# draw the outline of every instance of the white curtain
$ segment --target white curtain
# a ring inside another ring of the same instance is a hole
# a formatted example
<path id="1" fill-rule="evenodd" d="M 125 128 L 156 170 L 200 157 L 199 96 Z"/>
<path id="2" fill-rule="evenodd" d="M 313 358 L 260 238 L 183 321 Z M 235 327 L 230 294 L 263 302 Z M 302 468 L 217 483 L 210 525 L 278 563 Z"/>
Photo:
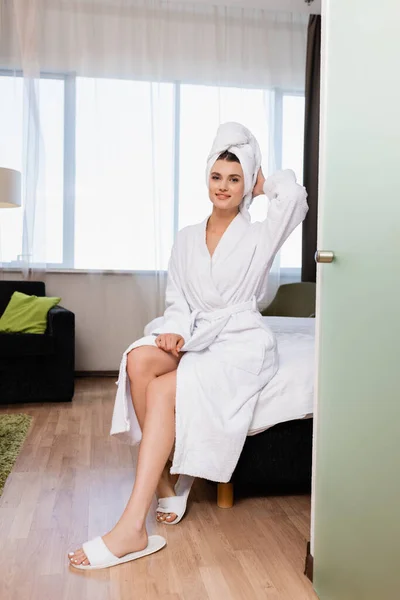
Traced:
<path id="1" fill-rule="evenodd" d="M 23 208 L 0 212 L 0 262 L 4 268 L 15 267 L 26 275 L 56 269 L 86 273 L 101 294 L 94 272 L 126 272 L 122 293 L 136 298 L 131 312 L 140 327 L 163 311 L 165 270 L 176 230 L 205 218 L 210 209 L 204 178 L 205 160 L 218 124 L 227 120 L 239 120 L 253 130 L 262 145 L 266 173 L 282 163 L 282 149 L 275 129 L 282 126 L 282 93 L 301 94 L 305 84 L 306 16 L 242 8 L 147 0 L 0 0 L 0 166 L 21 169 L 23 176 Z M 271 274 L 268 301 L 279 285 L 279 259 Z M 265 199 L 260 198 L 253 209 L 255 219 L 266 217 Z M 105 322 L 117 318 L 112 303 L 105 300 Z"/>

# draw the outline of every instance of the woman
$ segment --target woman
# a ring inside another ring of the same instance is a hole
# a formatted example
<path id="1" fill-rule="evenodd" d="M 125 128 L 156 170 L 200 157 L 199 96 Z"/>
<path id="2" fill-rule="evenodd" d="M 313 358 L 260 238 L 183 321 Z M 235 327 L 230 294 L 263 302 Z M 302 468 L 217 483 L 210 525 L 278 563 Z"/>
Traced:
<path id="1" fill-rule="evenodd" d="M 80 568 L 102 568 L 144 556 L 162 548 L 166 541 L 160 536 L 147 536 L 145 522 L 155 491 L 159 497 L 158 520 L 170 525 L 178 522 L 185 511 L 187 498 L 194 476 L 221 482 L 229 481 L 242 450 L 260 391 L 273 377 L 278 367 L 275 337 L 262 320 L 256 304 L 265 296 L 269 271 L 277 251 L 296 226 L 303 220 L 308 210 L 304 188 L 297 185 L 293 171 L 279 172 L 265 180 L 261 168 L 261 155 L 257 141 L 245 127 L 236 123 L 226 123 L 219 128 L 207 162 L 207 183 L 213 208 L 211 216 L 201 224 L 186 228 L 179 233 L 171 255 L 164 318 L 149 327 L 150 334 L 130 346 L 123 356 L 111 432 L 140 445 L 135 484 L 126 508 L 116 526 L 105 536 L 84 544 L 84 548 L 69 554 L 71 565 Z M 254 197 L 264 193 L 270 198 L 268 217 L 263 223 L 251 223 L 248 209 Z M 176 489 L 169 473 L 181 475 Z M 175 444 L 172 466 L 166 464 Z"/>

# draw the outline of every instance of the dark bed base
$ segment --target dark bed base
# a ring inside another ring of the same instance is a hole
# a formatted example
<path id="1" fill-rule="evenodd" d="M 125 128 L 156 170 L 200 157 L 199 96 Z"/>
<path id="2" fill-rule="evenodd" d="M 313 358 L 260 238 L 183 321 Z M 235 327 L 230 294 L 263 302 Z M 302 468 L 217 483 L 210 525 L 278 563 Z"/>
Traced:
<path id="1" fill-rule="evenodd" d="M 259 486 L 267 494 L 308 493 L 311 489 L 313 419 L 305 419 L 281 423 L 255 436 L 249 436 L 246 440 L 241 456 L 229 484 L 218 484 L 218 505 L 222 508 L 230 508 L 233 504 L 233 486 Z"/>

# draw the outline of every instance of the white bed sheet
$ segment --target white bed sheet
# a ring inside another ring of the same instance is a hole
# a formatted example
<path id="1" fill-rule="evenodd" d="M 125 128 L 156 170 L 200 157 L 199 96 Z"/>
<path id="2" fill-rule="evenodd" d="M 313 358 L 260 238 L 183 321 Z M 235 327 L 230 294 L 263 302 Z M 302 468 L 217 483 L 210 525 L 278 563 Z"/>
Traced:
<path id="1" fill-rule="evenodd" d="M 315 319 L 311 318 L 264 317 L 265 321 L 274 332 L 277 338 L 279 358 L 279 368 L 277 373 L 264 389 L 260 395 L 250 428 L 249 435 L 255 435 L 281 422 L 311 417 L 313 413 L 315 361 L 314 357 L 315 345 Z"/>

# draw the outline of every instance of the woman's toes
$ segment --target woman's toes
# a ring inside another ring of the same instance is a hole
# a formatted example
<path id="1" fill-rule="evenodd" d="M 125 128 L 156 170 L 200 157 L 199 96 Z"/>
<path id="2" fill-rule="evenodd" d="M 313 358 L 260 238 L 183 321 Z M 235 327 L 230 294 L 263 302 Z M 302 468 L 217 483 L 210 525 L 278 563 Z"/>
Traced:
<path id="1" fill-rule="evenodd" d="M 165 521 L 167 521 L 169 523 L 173 522 L 177 517 L 176 514 L 172 513 L 170 513 L 166 516 Z"/>
<path id="2" fill-rule="evenodd" d="M 157 519 L 158 523 L 164 523 L 165 521 L 168 523 L 172 523 L 174 522 L 176 518 L 176 514 L 174 513 L 159 513 L 158 511 L 157 515 Z"/>
<path id="3" fill-rule="evenodd" d="M 71 563 L 80 565 L 82 562 L 86 557 L 82 549 L 79 549 L 72 554 L 72 553 L 69 553 L 69 558 Z"/>
<path id="4" fill-rule="evenodd" d="M 177 515 L 173 513 L 159 513 L 158 511 L 157 516 L 157 521 L 160 523 L 166 522 L 170 523 L 174 521 L 177 517 Z"/>
<path id="5" fill-rule="evenodd" d="M 86 555 L 83 554 L 83 555 L 78 558 L 76 564 L 81 565 L 79 564 L 84 564 L 86 560 L 87 562 L 88 563 Z"/>

